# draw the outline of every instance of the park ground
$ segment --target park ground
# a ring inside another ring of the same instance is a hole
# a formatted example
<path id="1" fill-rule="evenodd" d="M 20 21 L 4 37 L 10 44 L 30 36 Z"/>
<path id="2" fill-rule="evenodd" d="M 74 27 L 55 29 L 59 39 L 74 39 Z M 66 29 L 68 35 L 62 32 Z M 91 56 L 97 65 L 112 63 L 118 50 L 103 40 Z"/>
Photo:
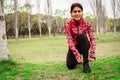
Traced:
<path id="1" fill-rule="evenodd" d="M 91 69 L 92 67 L 92 72 L 86 74 L 82 72 L 82 64 L 77 65 L 75 69 L 71 70 L 67 69 L 65 61 L 68 48 L 67 41 L 65 36 L 61 36 L 47 37 L 35 38 L 29 39 L 23 38 L 25 39 L 18 39 L 17 41 L 14 39 L 8 39 L 8 46 L 10 54 L 10 58 L 8 61 L 4 61 L 0 62 L 0 80 L 120 80 L 120 36 L 119 32 L 115 38 L 112 33 L 108 34 L 100 34 L 98 40 L 96 37 L 96 42 L 97 46 L 96 51 L 96 57 L 97 57 L 96 61 L 90 63 Z"/>

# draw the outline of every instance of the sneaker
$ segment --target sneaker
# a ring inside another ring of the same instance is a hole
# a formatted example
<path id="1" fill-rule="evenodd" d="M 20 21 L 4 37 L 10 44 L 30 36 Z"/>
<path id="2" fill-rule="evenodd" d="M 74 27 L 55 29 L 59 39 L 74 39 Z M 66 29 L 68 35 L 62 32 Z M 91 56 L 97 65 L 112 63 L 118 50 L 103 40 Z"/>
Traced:
<path id="1" fill-rule="evenodd" d="M 91 71 L 89 64 L 87 63 L 88 64 L 83 64 L 83 72 L 86 73 L 90 73 Z"/>

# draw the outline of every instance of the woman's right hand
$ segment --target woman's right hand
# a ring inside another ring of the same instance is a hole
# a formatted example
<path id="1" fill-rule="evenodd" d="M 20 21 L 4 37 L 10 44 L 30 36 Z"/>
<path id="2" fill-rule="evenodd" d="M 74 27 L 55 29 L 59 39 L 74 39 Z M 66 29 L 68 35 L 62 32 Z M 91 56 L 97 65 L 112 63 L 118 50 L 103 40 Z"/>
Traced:
<path id="1" fill-rule="evenodd" d="M 82 63 L 83 61 L 81 57 L 78 57 L 77 60 L 78 63 Z"/>
<path id="2" fill-rule="evenodd" d="M 88 58 L 89 62 L 92 62 L 96 59 L 89 58 L 89 60 Z"/>

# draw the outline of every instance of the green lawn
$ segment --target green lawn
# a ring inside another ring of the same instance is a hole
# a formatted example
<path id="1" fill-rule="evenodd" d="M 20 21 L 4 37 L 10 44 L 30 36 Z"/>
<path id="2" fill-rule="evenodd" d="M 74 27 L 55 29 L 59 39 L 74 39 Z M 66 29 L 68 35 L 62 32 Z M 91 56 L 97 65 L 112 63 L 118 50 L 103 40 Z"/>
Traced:
<path id="1" fill-rule="evenodd" d="M 100 35 L 99 39 L 96 39 L 97 45 L 96 53 L 97 59 L 95 62 L 91 62 L 90 65 L 92 69 L 92 72 L 87 74 L 83 73 L 82 70 L 82 64 L 75 66 L 77 67 L 73 70 L 68 70 L 65 63 L 67 51 L 67 41 L 65 36 L 59 36 L 50 38 L 48 37 L 37 38 L 27 39 L 20 39 L 17 41 L 13 39 L 8 40 L 8 45 L 10 53 L 11 59 L 7 61 L 0 62 L 0 80 L 120 80 L 120 34 L 117 34 L 117 36 L 115 39 L 112 34 Z"/>

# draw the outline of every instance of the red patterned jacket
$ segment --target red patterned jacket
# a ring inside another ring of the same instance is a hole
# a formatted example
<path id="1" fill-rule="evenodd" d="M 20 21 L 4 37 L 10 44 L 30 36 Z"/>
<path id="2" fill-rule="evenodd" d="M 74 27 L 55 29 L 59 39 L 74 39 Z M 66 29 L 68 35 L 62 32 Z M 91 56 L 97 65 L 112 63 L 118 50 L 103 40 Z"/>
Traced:
<path id="1" fill-rule="evenodd" d="M 77 38 L 77 36 L 83 33 L 86 34 L 88 34 L 89 38 L 90 46 L 89 57 L 96 59 L 95 54 L 96 44 L 93 32 L 92 33 L 92 28 L 90 24 L 91 23 L 86 22 L 86 21 L 82 19 L 78 22 L 78 26 L 76 26 L 77 24 L 77 22 L 73 21 L 75 20 L 72 20 L 65 25 L 65 30 L 68 41 L 68 45 L 69 47 L 73 52 L 73 53 L 75 56 L 77 58 L 81 56 L 77 49 L 76 50 L 76 46 L 78 45 L 78 42 L 76 38 Z"/>

